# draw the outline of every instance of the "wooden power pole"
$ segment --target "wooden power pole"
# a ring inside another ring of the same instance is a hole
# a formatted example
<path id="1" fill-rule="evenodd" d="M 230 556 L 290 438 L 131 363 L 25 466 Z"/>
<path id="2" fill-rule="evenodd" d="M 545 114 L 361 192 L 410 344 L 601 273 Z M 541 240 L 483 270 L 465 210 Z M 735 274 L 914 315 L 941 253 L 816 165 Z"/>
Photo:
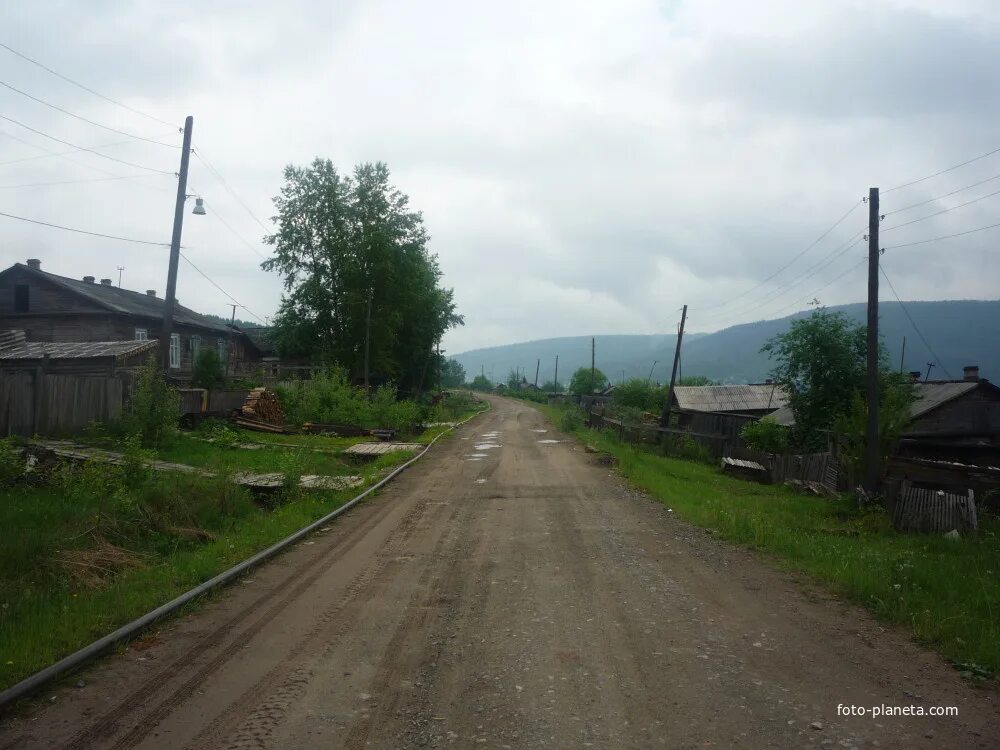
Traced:
<path id="1" fill-rule="evenodd" d="M 538 358 L 536 362 L 536 373 L 534 381 L 534 385 L 537 390 L 538 381 L 538 378 L 540 366 L 540 358 Z"/>
<path id="2" fill-rule="evenodd" d="M 180 166 L 179 170 L 168 269 L 168 273 L 161 328 L 160 345 L 161 368 L 169 373 L 170 367 L 170 355 L 173 327 L 173 320 L 176 303 L 176 288 L 184 210 L 187 197 L 186 191 L 193 129 L 193 116 L 188 116 L 185 121 Z"/>
<path id="3" fill-rule="evenodd" d="M 680 356 L 681 346 L 686 319 L 687 304 L 684 304 L 682 311 L 682 317 L 677 338 L 670 382 L 663 411 L 661 416 L 660 425 L 665 428 L 669 426 L 671 406 Z"/>
<path id="4" fill-rule="evenodd" d="M 557 393 L 561 392 L 559 387 L 558 380 L 558 366 L 559 358 L 556 354 L 555 361 L 555 371 L 554 382 L 555 392 Z"/>
<path id="5" fill-rule="evenodd" d="M 872 496 L 878 488 L 880 473 L 879 422 L 879 349 L 878 324 L 879 263 L 880 258 L 879 237 L 880 216 L 879 211 L 879 188 L 870 188 L 868 201 L 869 207 L 869 229 L 868 233 L 869 247 L 868 270 L 867 331 L 867 357 L 866 390 L 867 413 L 864 472 L 864 489 Z"/>
<path id="6" fill-rule="evenodd" d="M 364 390 L 367 395 L 370 391 L 370 339 L 371 319 L 372 293 L 370 292 L 368 296 L 366 308 L 365 342 L 364 361 Z"/>
<path id="7" fill-rule="evenodd" d="M 590 395 L 594 396 L 594 389 L 596 386 L 594 374 L 594 340 L 592 337 L 590 340 Z"/>

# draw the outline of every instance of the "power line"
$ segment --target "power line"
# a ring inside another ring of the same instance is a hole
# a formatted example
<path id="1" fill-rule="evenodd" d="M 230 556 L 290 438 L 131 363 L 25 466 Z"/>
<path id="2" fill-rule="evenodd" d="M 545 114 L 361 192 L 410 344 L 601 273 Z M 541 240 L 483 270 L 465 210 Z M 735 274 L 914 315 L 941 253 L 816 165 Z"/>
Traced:
<path id="1" fill-rule="evenodd" d="M 117 106 L 144 117 L 170 127 L 176 127 L 176 123 L 171 123 L 141 111 L 104 95 L 50 68 L 38 61 L 0 42 L 0 46 L 15 55 L 37 66 L 51 74 L 89 93 Z"/>
<path id="2" fill-rule="evenodd" d="M 790 308 L 800 304 L 809 297 L 813 297 L 841 279 L 867 262 L 867 258 L 863 258 L 861 261 L 851 266 L 841 274 L 814 291 L 800 298 L 788 305 L 776 311 L 773 315 L 779 315 Z"/>
<path id="3" fill-rule="evenodd" d="M 208 206 L 212 210 L 208 212 L 221 223 L 243 244 L 250 250 L 263 260 L 268 260 L 268 258 L 255 248 L 253 244 L 247 240 L 225 220 L 219 212 L 217 207 L 213 204 Z M 199 192 L 192 187 L 191 189 L 193 193 L 200 196 Z"/>
<path id="4" fill-rule="evenodd" d="M 921 178 L 887 189 L 880 191 L 883 195 L 887 193 L 914 185 L 925 181 L 983 159 L 1000 152 L 1000 146 L 988 152 L 972 158 L 968 160 L 941 170 Z"/>
<path id="5" fill-rule="evenodd" d="M 27 183 L 15 185 L 0 185 L 0 190 L 63 185 L 100 182 L 120 180 L 128 180 L 138 178 L 149 178 L 152 174 L 144 174 L 117 176 L 112 176 L 101 178 L 95 178 L 74 180 L 52 181 L 45 182 Z"/>
<path id="6" fill-rule="evenodd" d="M 889 227 L 881 230 L 883 233 L 923 221 L 940 215 L 978 202 L 1000 194 L 999 190 L 994 192 L 965 202 L 916 219 Z"/>
<path id="7" fill-rule="evenodd" d="M 940 357 L 936 354 L 924 335 L 911 316 L 908 309 L 899 296 L 887 274 L 881 262 L 879 268 L 889 287 L 911 325 L 927 349 L 934 358 L 936 362 L 942 369 L 949 379 L 954 378 L 944 365 Z"/>
<path id="8" fill-rule="evenodd" d="M 53 136 L 22 123 L 7 116 L 0 114 L 0 118 L 51 140 L 71 147 L 78 150 L 90 153 L 109 160 L 129 166 L 153 172 L 158 172 L 164 174 L 176 174 L 171 171 L 163 170 L 109 156 L 91 148 L 83 147 Z"/>
<path id="9" fill-rule="evenodd" d="M 179 256 L 184 259 L 190 266 L 218 290 L 227 297 L 240 308 L 245 310 L 251 315 L 266 325 L 266 321 L 251 310 L 241 303 L 196 266 L 182 251 Z"/>
<path id="10" fill-rule="evenodd" d="M 887 212 L 882 216 L 886 217 L 892 215 L 917 207 L 938 201 L 944 198 L 949 197 L 958 193 L 987 183 L 1000 178 L 1000 174 L 998 174 L 955 190 L 940 196 L 922 201 Z"/>
<path id="11" fill-rule="evenodd" d="M 924 244 L 966 235 L 1000 227 L 1000 223 L 996 223 L 990 225 L 952 234 L 891 246 L 883 248 L 883 250 L 895 249 Z"/>
<path id="12" fill-rule="evenodd" d="M 171 144 L 130 133 L 94 121 L 76 114 L 19 89 L 1 80 L 0 85 L 45 106 L 69 116 L 94 126 L 137 140 L 172 148 L 181 148 L 176 144 Z"/>
<path id="13" fill-rule="evenodd" d="M 728 306 L 737 300 L 758 289 L 774 278 L 793 264 L 807 253 L 818 244 L 843 222 L 862 203 L 861 199 L 855 203 L 831 226 L 787 263 L 779 268 L 769 276 L 751 288 L 725 302 L 702 309 L 707 311 Z"/>
<path id="14" fill-rule="evenodd" d="M 264 231 L 270 233 L 273 229 L 266 226 L 254 213 L 248 206 L 235 192 L 228 183 L 216 169 L 208 162 L 207 158 L 201 153 L 200 149 L 191 149 L 194 154 L 227 191 L 233 197 Z"/>
<path id="15" fill-rule="evenodd" d="M 106 234 L 70 227 L 0 212 L 0 215 L 8 218 L 30 223 L 86 235 L 140 244 L 164 247 L 170 247 L 169 243 L 149 241 Z"/>
<path id="16" fill-rule="evenodd" d="M 0 166 L 8 165 L 53 157 L 67 157 L 71 154 L 76 153 L 76 150 L 71 151 L 59 152 L 51 151 L 42 147 L 20 138 L 5 131 L 0 130 L 0 134 L 22 143 L 30 147 L 44 151 L 43 154 L 0 162 Z M 107 148 L 131 143 L 131 141 L 119 141 L 90 147 L 96 149 Z M 83 163 L 74 161 L 73 163 L 83 164 Z"/>

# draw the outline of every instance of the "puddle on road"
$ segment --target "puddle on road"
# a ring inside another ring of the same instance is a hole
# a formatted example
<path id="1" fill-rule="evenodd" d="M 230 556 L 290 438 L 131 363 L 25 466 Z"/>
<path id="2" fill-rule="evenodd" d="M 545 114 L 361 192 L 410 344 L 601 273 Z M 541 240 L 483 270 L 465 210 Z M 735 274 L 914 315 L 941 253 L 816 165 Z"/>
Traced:
<path id="1" fill-rule="evenodd" d="M 476 453 L 472 454 L 466 454 L 465 458 L 474 458 L 479 459 L 488 457 L 488 454 L 484 453 Z"/>
<path id="2" fill-rule="evenodd" d="M 532 429 L 531 431 L 535 433 L 547 433 L 547 430 L 545 429 Z"/>
<path id="3" fill-rule="evenodd" d="M 475 482 L 477 484 L 484 484 L 486 483 L 486 479 L 484 478 L 478 478 L 480 479 L 476 479 Z"/>
<path id="4" fill-rule="evenodd" d="M 501 447 L 501 445 L 491 442 L 479 444 L 474 446 L 477 451 L 488 450 L 493 449 L 497 449 Z"/>
<path id="5" fill-rule="evenodd" d="M 551 439 L 544 439 L 536 441 L 540 444 L 556 444 L 560 442 L 559 440 Z"/>

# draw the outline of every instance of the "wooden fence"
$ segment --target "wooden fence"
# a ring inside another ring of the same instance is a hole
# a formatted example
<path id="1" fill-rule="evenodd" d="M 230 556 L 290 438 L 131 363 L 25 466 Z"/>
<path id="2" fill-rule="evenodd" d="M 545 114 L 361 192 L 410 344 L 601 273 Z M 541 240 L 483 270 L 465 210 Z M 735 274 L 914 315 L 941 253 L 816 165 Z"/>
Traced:
<path id="1" fill-rule="evenodd" d="M 124 403 L 131 393 L 135 376 L 126 372 L 113 377 L 64 374 L 43 374 L 39 372 L 16 372 L 0 376 L 0 435 L 65 435 L 81 431 L 93 421 L 104 422 L 120 419 Z"/>

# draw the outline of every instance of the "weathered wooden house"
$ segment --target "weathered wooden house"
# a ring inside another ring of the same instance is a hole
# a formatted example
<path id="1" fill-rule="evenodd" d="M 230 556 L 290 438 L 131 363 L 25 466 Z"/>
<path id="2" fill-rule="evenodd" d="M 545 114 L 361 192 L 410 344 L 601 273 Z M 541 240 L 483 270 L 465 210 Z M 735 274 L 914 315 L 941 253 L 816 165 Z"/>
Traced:
<path id="1" fill-rule="evenodd" d="M 152 290 L 141 293 L 113 286 L 110 279 L 95 280 L 91 275 L 77 280 L 42 271 L 40 260 L 31 259 L 25 264 L 16 264 L 0 272 L 0 330 L 24 330 L 27 342 L 77 343 L 82 342 L 159 341 L 165 301 Z M 250 339 L 238 329 L 193 311 L 178 304 L 175 309 L 172 335 L 169 345 L 169 374 L 181 381 L 189 378 L 195 360 L 203 347 L 214 347 L 231 373 L 247 372 L 259 366 L 260 352 Z"/>
<path id="2" fill-rule="evenodd" d="M 27 341 L 23 331 L 0 331 L 0 374 L 9 375 L 18 372 L 41 370 L 48 374 L 72 374 L 88 376 L 115 376 L 124 372 L 133 373 L 143 366 L 150 356 L 155 356 L 158 342 L 151 340 L 110 341 L 102 342 L 51 342 Z"/>

